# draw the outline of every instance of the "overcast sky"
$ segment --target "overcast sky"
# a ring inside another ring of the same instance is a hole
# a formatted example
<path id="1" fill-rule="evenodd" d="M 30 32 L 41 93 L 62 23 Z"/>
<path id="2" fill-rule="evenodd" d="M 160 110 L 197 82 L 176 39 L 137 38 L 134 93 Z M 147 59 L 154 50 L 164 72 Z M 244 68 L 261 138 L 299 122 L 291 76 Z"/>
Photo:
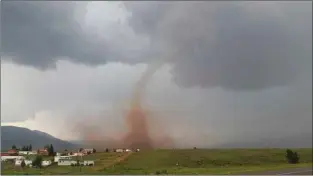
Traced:
<path id="1" fill-rule="evenodd" d="M 1 7 L 2 56 L 1 63 L 1 125 L 14 125 L 44 131 L 63 139 L 76 139 L 81 137 L 70 128 L 77 122 L 89 120 L 91 124 L 105 133 L 113 135 L 124 129 L 123 119 L 133 88 L 141 75 L 149 65 L 157 63 L 161 65 L 148 84 L 144 99 L 144 107 L 149 110 L 152 121 L 165 126 L 169 134 L 182 143 L 191 140 L 200 144 L 211 145 L 229 140 L 248 140 L 270 136 L 284 137 L 312 133 L 312 2 L 149 2 L 24 2 L 2 2 Z"/>

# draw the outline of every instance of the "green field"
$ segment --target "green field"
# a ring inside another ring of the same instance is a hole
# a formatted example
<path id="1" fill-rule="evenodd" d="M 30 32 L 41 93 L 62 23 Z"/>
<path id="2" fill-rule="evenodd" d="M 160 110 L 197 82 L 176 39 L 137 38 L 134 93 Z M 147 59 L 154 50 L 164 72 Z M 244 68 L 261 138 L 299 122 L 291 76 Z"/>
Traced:
<path id="1" fill-rule="evenodd" d="M 55 165 L 45 168 L 39 169 L 14 167 L 12 164 L 4 163 L 1 168 L 2 174 L 86 174 L 231 174 L 242 173 L 252 171 L 273 170 L 285 168 L 302 167 L 308 167 L 312 166 L 312 149 L 295 149 L 292 151 L 297 151 L 300 156 L 300 164 L 287 164 L 285 157 L 285 149 L 193 149 L 189 150 L 154 150 L 137 152 L 126 156 L 126 154 L 110 153 L 98 153 L 87 156 L 84 157 L 84 160 L 95 160 L 95 166 L 76 167 L 70 166 L 59 166 Z"/>

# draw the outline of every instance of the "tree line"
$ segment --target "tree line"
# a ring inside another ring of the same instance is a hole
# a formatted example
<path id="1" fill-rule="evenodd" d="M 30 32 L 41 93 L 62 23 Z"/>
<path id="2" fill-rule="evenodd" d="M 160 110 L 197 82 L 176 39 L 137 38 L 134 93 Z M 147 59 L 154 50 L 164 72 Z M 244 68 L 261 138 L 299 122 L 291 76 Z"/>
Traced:
<path id="1" fill-rule="evenodd" d="M 15 144 L 13 145 L 12 145 L 11 149 L 15 150 L 24 151 L 32 151 L 32 145 L 30 144 L 31 145 L 22 146 L 21 148 L 17 148 Z M 54 148 L 52 144 L 48 145 L 50 144 L 48 144 L 44 146 L 44 150 L 45 148 L 48 152 L 48 155 L 51 156 L 55 156 Z M 39 149 L 37 151 L 39 154 Z"/>
<path id="2" fill-rule="evenodd" d="M 22 146 L 21 148 L 17 148 L 16 145 L 12 145 L 11 149 L 15 150 L 26 151 L 32 151 L 32 145 L 30 144 L 31 145 Z"/>

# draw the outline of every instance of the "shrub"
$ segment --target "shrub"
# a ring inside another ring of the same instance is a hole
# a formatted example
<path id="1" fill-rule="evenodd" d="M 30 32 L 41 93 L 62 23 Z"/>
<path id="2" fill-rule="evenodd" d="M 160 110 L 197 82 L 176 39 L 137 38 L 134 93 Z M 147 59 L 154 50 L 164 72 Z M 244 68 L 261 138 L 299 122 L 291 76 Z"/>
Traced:
<path id="1" fill-rule="evenodd" d="M 32 164 L 33 166 L 41 168 L 42 164 L 42 157 L 38 155 L 36 157 L 32 162 Z"/>
<path id="2" fill-rule="evenodd" d="M 159 175 L 162 173 L 160 171 L 155 171 L 157 172 L 154 174 Z"/>
<path id="3" fill-rule="evenodd" d="M 168 174 L 167 170 L 162 170 L 162 172 L 160 173 L 164 174 Z"/>
<path id="4" fill-rule="evenodd" d="M 298 153 L 296 152 L 291 151 L 293 150 L 287 149 L 286 152 L 286 158 L 288 162 L 288 163 L 293 164 L 299 163 L 299 158 L 300 160 Z"/>
<path id="5" fill-rule="evenodd" d="M 24 166 L 26 165 L 24 160 L 22 160 L 21 165 L 22 168 L 26 167 Z"/>
<path id="6" fill-rule="evenodd" d="M 155 174 L 158 175 L 162 175 L 160 174 L 167 175 L 168 174 L 167 170 L 163 170 L 161 171 L 156 171 Z"/>

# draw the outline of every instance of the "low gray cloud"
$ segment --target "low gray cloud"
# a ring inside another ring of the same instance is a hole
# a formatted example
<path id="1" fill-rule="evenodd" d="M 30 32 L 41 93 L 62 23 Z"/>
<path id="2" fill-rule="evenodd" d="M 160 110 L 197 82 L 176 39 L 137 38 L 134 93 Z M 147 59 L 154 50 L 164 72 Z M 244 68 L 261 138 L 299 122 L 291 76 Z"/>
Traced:
<path id="1" fill-rule="evenodd" d="M 14 57 L 13 61 L 17 63 L 32 66 L 43 69 L 54 67 L 57 60 L 56 58 L 65 57 L 75 62 L 80 62 L 93 65 L 105 63 L 107 59 L 115 56 L 110 50 L 110 46 L 108 46 L 107 41 L 100 40 L 95 36 L 83 29 L 84 16 L 86 12 L 86 3 L 82 2 L 2 2 L 1 7 L 2 18 L 1 21 L 2 38 L 1 40 L 3 53 Z"/>
<path id="2" fill-rule="evenodd" d="M 240 90 L 251 90 L 286 85 L 301 74 L 305 65 L 310 64 L 312 59 L 311 49 L 312 43 L 312 15 L 311 2 L 301 3 L 242 2 L 158 2 L 154 3 L 144 2 L 126 2 L 126 8 L 133 13 L 129 23 L 136 32 L 149 36 L 151 40 L 164 45 L 161 56 L 175 51 L 173 61 L 174 65 L 173 73 L 175 82 L 184 86 L 220 86 L 227 89 Z"/>
<path id="3" fill-rule="evenodd" d="M 272 87 L 288 85 L 292 81 L 305 74 L 313 68 L 310 67 L 312 58 L 311 50 L 312 46 L 312 2 L 125 2 L 125 7 L 132 14 L 128 19 L 128 23 L 138 36 L 145 36 L 150 39 L 150 44 L 142 45 L 141 49 L 134 51 L 124 46 L 113 45 L 111 41 L 106 41 L 89 31 L 84 30 L 82 20 L 85 13 L 85 4 L 68 2 L 3 2 L 1 7 L 2 17 L 2 49 L 4 54 L 13 56 L 16 63 L 34 66 L 43 69 L 55 66 L 58 57 L 65 57 L 74 62 L 79 62 L 90 65 L 104 64 L 108 61 L 120 61 L 128 63 L 147 62 L 154 58 L 159 59 L 166 58 L 170 54 L 173 58 L 165 61 L 173 64 L 172 74 L 174 80 L 178 85 L 188 87 L 194 86 L 213 87 L 217 86 L 233 90 L 255 90 Z M 113 40 L 125 40 L 121 36 Z"/>

